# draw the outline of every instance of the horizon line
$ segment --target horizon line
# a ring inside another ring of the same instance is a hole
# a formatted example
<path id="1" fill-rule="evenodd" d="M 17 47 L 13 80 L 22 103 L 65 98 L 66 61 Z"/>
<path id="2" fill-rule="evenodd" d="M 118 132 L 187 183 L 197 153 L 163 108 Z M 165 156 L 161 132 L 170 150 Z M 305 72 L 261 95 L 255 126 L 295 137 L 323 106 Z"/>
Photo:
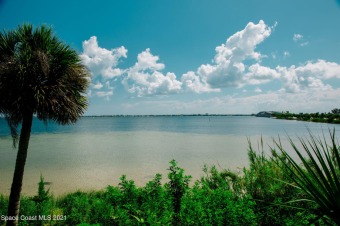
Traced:
<path id="1" fill-rule="evenodd" d="M 206 113 L 202 114 L 199 113 L 195 114 L 115 114 L 109 115 L 111 114 L 95 115 L 84 115 L 80 117 L 137 117 L 158 116 L 250 116 L 255 115 L 254 113 L 250 114 L 214 114 Z"/>

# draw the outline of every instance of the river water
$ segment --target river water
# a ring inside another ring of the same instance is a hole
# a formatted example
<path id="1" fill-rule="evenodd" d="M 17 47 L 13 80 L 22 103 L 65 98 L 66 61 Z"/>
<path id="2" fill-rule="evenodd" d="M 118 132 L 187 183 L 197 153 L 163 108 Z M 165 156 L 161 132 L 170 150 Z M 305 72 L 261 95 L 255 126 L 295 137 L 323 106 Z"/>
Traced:
<path id="1" fill-rule="evenodd" d="M 133 179 L 137 185 L 142 186 L 153 178 L 156 173 L 161 173 L 166 180 L 170 160 L 175 159 L 188 175 L 196 179 L 203 175 L 202 168 L 204 164 L 240 171 L 243 167 L 248 165 L 247 150 L 248 146 L 247 139 L 251 140 L 255 147 L 262 136 L 266 145 L 273 146 L 272 139 L 280 136 L 283 142 L 287 144 L 287 136 L 293 137 L 294 141 L 298 137 L 308 137 L 308 128 L 315 136 L 322 136 L 323 131 L 328 136 L 328 129 L 335 129 L 339 133 L 340 125 L 336 125 L 262 118 L 247 116 L 164 116 L 130 117 L 83 117 L 75 125 L 60 126 L 50 122 L 46 125 L 38 120 L 34 120 L 24 176 L 23 193 L 29 195 L 36 195 L 40 174 L 44 177 L 46 181 L 51 183 L 49 186 L 52 193 L 58 195 L 79 189 L 84 190 L 102 189 L 109 185 L 117 185 L 121 175 L 126 174 L 128 179 Z M 13 173 L 16 155 L 16 151 L 12 146 L 12 142 L 7 125 L 4 119 L 0 119 L 0 193 L 9 194 Z"/>

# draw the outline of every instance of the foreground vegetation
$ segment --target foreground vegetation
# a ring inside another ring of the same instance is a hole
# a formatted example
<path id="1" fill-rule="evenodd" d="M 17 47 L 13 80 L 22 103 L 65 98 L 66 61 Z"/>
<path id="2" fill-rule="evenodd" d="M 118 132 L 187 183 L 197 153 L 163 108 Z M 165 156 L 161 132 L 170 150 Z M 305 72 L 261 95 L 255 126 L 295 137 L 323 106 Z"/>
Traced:
<path id="1" fill-rule="evenodd" d="M 134 182 L 123 175 L 118 186 L 108 186 L 105 190 L 88 192 L 79 191 L 60 197 L 51 196 L 45 186 L 42 177 L 39 185 L 38 194 L 33 197 L 22 197 L 20 214 L 19 225 L 162 225 L 329 225 L 337 225 L 339 221 L 340 158 L 339 153 L 339 146 L 335 142 L 334 131 L 329 140 L 312 137 L 308 140 L 300 140 L 303 147 L 300 151 L 292 141 L 291 144 L 300 158 L 298 164 L 289 156 L 278 140 L 275 149 L 271 148 L 271 155 L 265 155 L 263 148 L 263 140 L 260 141 L 256 151 L 249 141 L 249 166 L 238 173 L 223 169 L 218 169 L 214 166 L 203 168 L 204 176 L 192 184 L 190 176 L 186 175 L 183 169 L 179 167 L 176 161 L 172 160 L 170 164 L 167 183 L 162 184 L 162 175 L 156 174 L 154 178 L 143 187 L 136 187 Z M 0 216 L 6 216 L 8 197 L 0 196 Z M 38 216 L 31 221 L 27 216 Z M 1 224 L 6 223 L 1 219 Z"/>

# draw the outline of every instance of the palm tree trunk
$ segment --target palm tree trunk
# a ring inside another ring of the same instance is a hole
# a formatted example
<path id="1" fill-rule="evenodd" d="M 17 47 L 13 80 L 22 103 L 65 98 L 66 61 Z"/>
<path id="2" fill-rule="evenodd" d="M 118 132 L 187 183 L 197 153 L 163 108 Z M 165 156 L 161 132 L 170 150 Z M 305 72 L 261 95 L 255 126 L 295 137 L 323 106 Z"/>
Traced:
<path id="1" fill-rule="evenodd" d="M 20 195 L 22 187 L 25 163 L 26 163 L 27 153 L 30 137 L 33 118 L 33 113 L 24 115 L 23 119 L 19 142 L 15 168 L 11 189 L 9 200 L 8 213 L 8 217 L 13 219 L 7 221 L 7 226 L 12 225 L 17 225 L 18 223 L 20 203 Z"/>

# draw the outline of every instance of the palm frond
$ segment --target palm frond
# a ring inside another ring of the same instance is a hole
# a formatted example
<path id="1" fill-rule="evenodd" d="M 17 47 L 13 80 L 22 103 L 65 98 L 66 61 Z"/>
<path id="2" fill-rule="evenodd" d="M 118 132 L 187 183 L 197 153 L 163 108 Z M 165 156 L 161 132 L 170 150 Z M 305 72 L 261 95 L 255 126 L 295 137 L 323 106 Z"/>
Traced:
<path id="1" fill-rule="evenodd" d="M 300 143 L 303 147 L 300 151 L 291 138 L 289 140 L 291 146 L 297 155 L 301 164 L 291 157 L 285 149 L 278 143 L 276 143 L 277 148 L 281 151 L 283 157 L 280 158 L 284 169 L 289 171 L 292 179 L 297 187 L 304 191 L 307 200 L 315 202 L 319 206 L 317 215 L 323 216 L 327 216 L 335 222 L 340 224 L 340 188 L 339 165 L 340 161 L 339 150 L 339 145 L 336 145 L 335 138 L 335 130 L 330 131 L 330 137 L 331 145 L 329 145 L 324 135 L 323 139 L 316 137 L 309 130 L 309 139 L 307 140 L 299 138 Z M 303 155 L 302 151 L 307 154 Z"/>
<path id="2" fill-rule="evenodd" d="M 22 123 L 24 112 L 33 112 L 38 118 L 46 123 L 49 119 L 61 124 L 75 123 L 88 107 L 88 102 L 85 94 L 89 85 L 89 71 L 82 63 L 78 53 L 69 46 L 57 38 L 53 33 L 51 28 L 43 25 L 35 29 L 29 24 L 24 24 L 12 31 L 6 31 L 0 32 L 0 96 L 5 98 L 0 98 L 0 114 L 6 116 L 13 140 L 15 146 L 18 136 L 16 128 Z"/>

